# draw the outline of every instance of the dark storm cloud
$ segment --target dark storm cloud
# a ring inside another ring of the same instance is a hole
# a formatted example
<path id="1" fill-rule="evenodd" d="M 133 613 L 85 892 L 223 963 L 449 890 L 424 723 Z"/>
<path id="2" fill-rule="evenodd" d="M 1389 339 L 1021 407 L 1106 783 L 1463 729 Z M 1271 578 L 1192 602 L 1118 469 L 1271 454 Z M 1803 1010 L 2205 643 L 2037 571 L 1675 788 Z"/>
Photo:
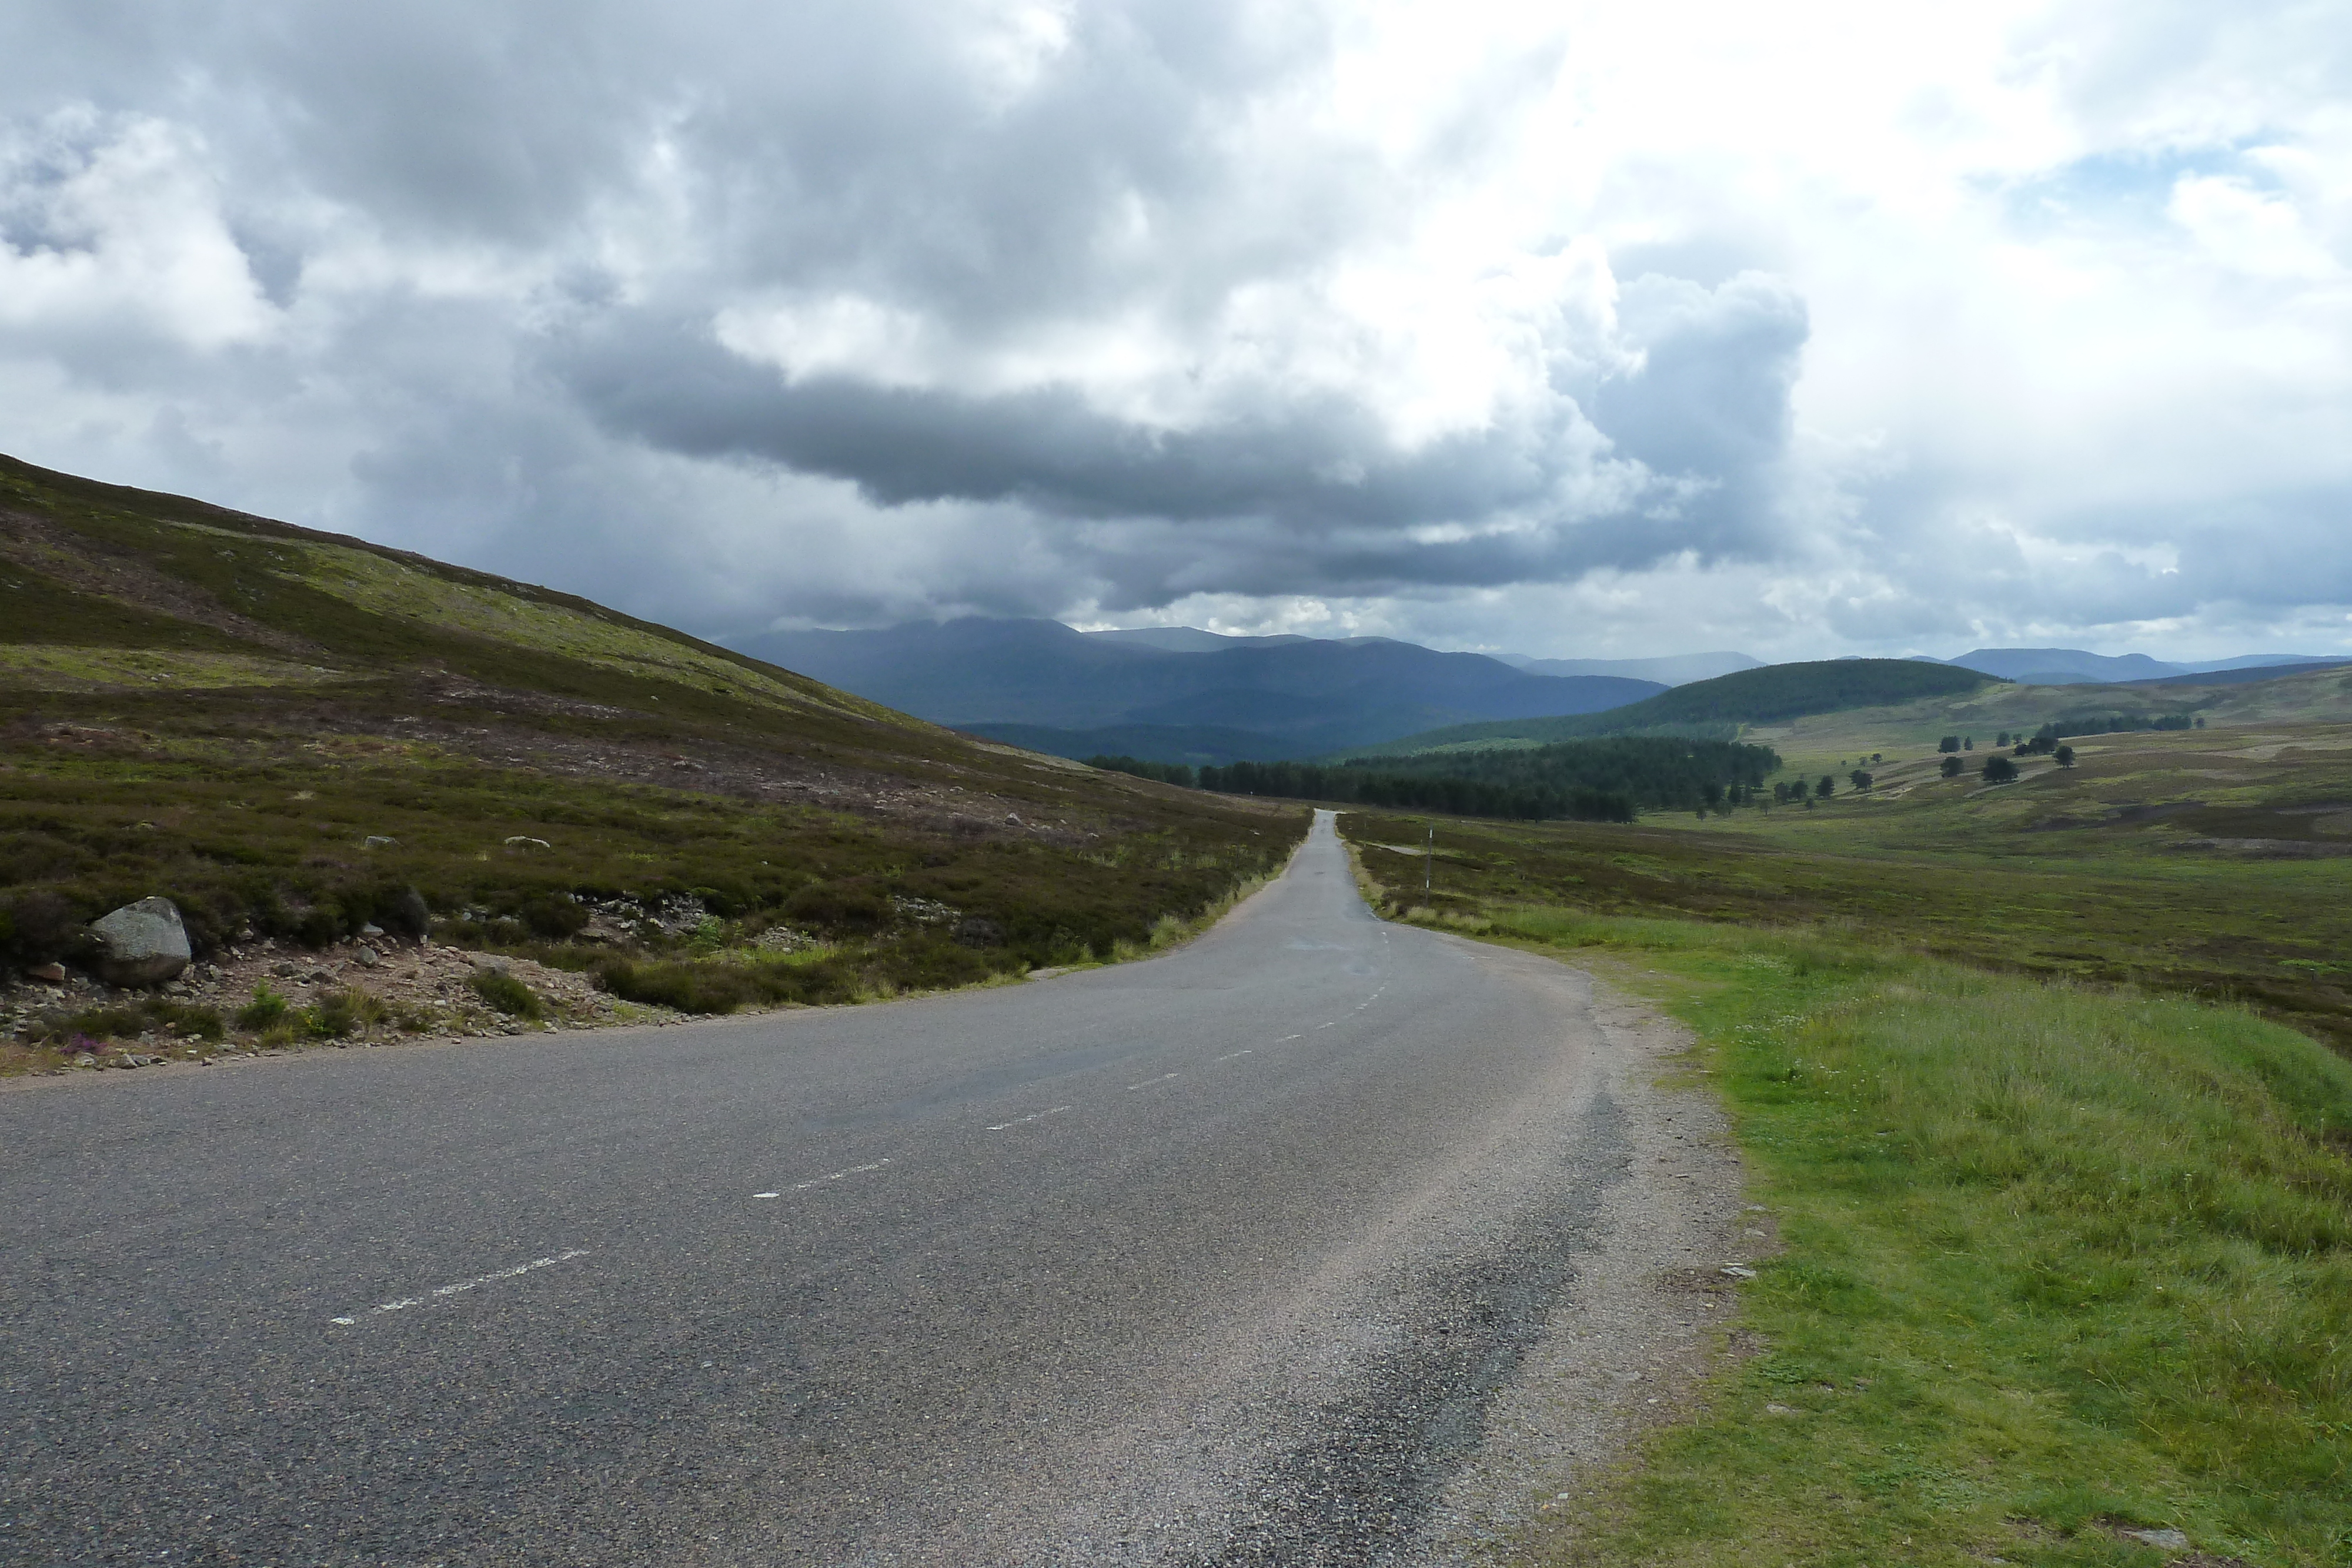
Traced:
<path id="1" fill-rule="evenodd" d="M 1688 287 L 1662 313 L 1648 367 L 1607 384 L 1600 406 L 1619 428 L 1597 432 L 1570 397 L 1410 448 L 1398 446 L 1369 407 L 1327 391 L 1273 399 L 1194 429 L 1155 429 L 1101 412 L 1068 386 L 988 396 L 878 384 L 835 373 L 793 380 L 725 350 L 693 321 L 614 317 L 547 350 L 545 367 L 610 429 L 677 453 L 765 461 L 850 481 L 883 507 L 946 500 L 1017 502 L 1049 518 L 1121 522 L 1116 551 L 1071 541 L 1130 603 L 1158 603 L 1192 591 L 1381 593 L 1412 582 L 1481 585 L 1559 578 L 1600 566 L 1634 569 L 1670 555 L 1758 556 L 1774 544 L 1769 486 L 1786 441 L 1788 394 L 1805 327 L 1801 307 L 1768 283 L 1744 277 L 1716 292 Z M 1668 477 L 1609 455 L 1612 434 Z"/>
<path id="2" fill-rule="evenodd" d="M 1417 149 L 1382 153 L 1321 123 L 1334 37 L 1314 9 L 1158 0 L 1073 6 L 705 0 L 432 0 L 377 8 L 253 0 L 155 7 L 125 0 L 27 0 L 0 17 L 0 96 L 15 135 L 50 151 L 20 160 L 6 236 L 24 256 L 95 242 L 50 232 L 39 181 L 79 169 L 134 236 L 157 197 L 123 195 L 105 163 L 141 136 L 243 259 L 242 296 L 215 278 L 163 324 L 98 308 L 17 327 L 12 342 L 88 383 L 164 401 L 176 454 L 208 450 L 187 426 L 241 418 L 242 456 L 310 441 L 299 420 L 345 420 L 346 519 L 500 566 L 554 556 L 576 580 L 624 581 L 642 599 L 706 591 L 708 564 L 663 569 L 656 517 L 684 495 L 759 507 L 757 486 L 687 486 L 646 459 L 844 481 L 866 510 L 734 521 L 726 537 L 751 580 L 794 581 L 813 530 L 826 530 L 842 581 L 796 586 L 806 605 L 856 602 L 855 553 L 887 565 L 916 512 L 950 507 L 1024 542 L 1018 576 L 919 584 L 933 603 L 1151 605 L 1192 593 L 1365 594 L 1550 580 L 1675 559 L 1767 560 L 1780 552 L 1790 390 L 1808 329 L 1802 302 L 1769 278 L 1640 278 L 1617 308 L 1563 298 L 1558 318 L 1495 327 L 1518 377 L 1486 413 L 1400 435 L 1395 364 L 1359 346 L 1392 324 L 1330 305 L 1325 285 L 1355 256 L 1407 248 L 1427 193 L 1471 178 L 1514 113 L 1548 89 L 1552 56 L 1506 58 L 1475 78 Z M 906 374 L 845 359 L 791 369 L 726 348 L 717 324 L 731 311 L 800 310 L 846 298 L 912 324 L 929 348 Z M 1123 388 L 1074 371 L 1004 380 L 971 366 L 1131 329 L 1175 381 L 1239 344 L 1255 365 L 1177 417 L 1144 420 Z M 1234 327 L 1236 301 L 1271 294 L 1301 305 Z M 236 296 L 240 328 L 204 334 L 207 298 Z M 215 445 L 205 483 L 227 483 L 238 464 Z M 944 544 L 940 573 L 971 569 Z"/>

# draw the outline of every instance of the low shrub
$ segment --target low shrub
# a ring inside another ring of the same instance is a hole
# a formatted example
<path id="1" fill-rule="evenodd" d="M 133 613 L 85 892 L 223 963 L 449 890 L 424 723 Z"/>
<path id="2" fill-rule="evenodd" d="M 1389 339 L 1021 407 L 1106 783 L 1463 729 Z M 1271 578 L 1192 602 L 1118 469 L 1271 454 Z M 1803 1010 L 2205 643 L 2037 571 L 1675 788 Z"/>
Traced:
<path id="1" fill-rule="evenodd" d="M 568 895 L 546 894 L 528 900 L 519 912 L 519 919 L 532 936 L 550 941 L 562 941 L 575 936 L 590 923 L 590 912 L 575 899 Z"/>
<path id="2" fill-rule="evenodd" d="M 830 955 L 810 962 L 780 958 L 752 963 L 681 960 L 642 962 L 610 956 L 596 964 L 593 976 L 600 988 L 622 999 L 699 1014 L 724 1014 L 749 1005 L 819 1005 L 854 1001 L 886 988 L 939 988 L 984 977 L 986 970 L 974 955 L 950 943 L 941 943 L 914 962 L 893 961 L 888 980 L 865 974 L 845 955 Z"/>
<path id="3" fill-rule="evenodd" d="M 544 1016 L 545 1008 L 541 999 L 530 987 L 509 972 L 499 969 L 483 969 L 469 977 L 468 986 L 486 1005 L 505 1016 L 536 1019 Z"/>
<path id="4" fill-rule="evenodd" d="M 354 989 L 340 989 L 327 993 L 301 1014 L 300 1024 L 306 1033 L 317 1038 L 337 1039 L 346 1037 L 365 1026 L 383 1021 L 387 1015 L 383 1000 L 367 992 Z"/>
<path id="5" fill-rule="evenodd" d="M 285 1017 L 289 1006 L 287 998 L 264 982 L 256 985 L 251 1001 L 236 1014 L 235 1020 L 238 1029 L 257 1032 L 264 1030 Z"/>

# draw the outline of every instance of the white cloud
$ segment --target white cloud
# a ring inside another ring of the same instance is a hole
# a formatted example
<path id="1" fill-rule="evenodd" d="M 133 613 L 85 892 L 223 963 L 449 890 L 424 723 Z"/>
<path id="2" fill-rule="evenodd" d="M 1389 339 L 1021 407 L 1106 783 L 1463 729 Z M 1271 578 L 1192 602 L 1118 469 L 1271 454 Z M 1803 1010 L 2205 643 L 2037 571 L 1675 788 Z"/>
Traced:
<path id="1" fill-rule="evenodd" d="M 203 142 L 189 131 L 147 117 L 110 124 L 85 108 L 48 115 L 0 141 L 0 327 L 35 340 L 82 333 L 146 332 L 200 352 L 258 341 L 271 330 L 276 319 L 225 219 Z"/>
<path id="2" fill-rule="evenodd" d="M 315 0 L 200 0 L 144 13 L 28 0 L 0 18 L 0 441 L 22 456 L 349 528 L 593 592 L 701 628 L 982 610 L 1381 632 L 1542 653 L 1651 653 L 1705 644 L 1782 655 L 2158 636 L 2183 654 L 2290 634 L 2351 647 L 2352 562 L 2339 538 L 2352 493 L 2352 30 L 2334 7 L 2086 1 L 1811 5 L 975 0 L 834 8 L 497 0 L 353 12 Z"/>

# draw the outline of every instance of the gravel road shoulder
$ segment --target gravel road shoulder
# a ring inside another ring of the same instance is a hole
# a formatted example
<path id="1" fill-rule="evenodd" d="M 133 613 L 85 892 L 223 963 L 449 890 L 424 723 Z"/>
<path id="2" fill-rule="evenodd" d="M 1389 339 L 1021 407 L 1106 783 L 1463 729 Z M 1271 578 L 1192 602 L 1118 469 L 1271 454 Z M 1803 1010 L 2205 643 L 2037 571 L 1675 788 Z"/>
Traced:
<path id="1" fill-rule="evenodd" d="M 1729 1266 L 1748 1262 L 1770 1245 L 1765 1217 L 1743 1203 L 1743 1171 L 1720 1103 L 1689 1058 L 1695 1040 L 1684 1027 L 1589 973 L 1534 955 L 1512 954 L 1520 965 L 1543 965 L 1567 979 L 1607 1044 L 1598 1060 L 1604 1093 L 1618 1110 L 1630 1159 L 1625 1176 L 1601 1195 L 1572 1282 L 1520 1361 L 1517 1375 L 1486 1406 L 1482 1440 L 1434 1506 L 1416 1561 L 1443 1568 L 1513 1564 L 1549 1559 L 1575 1537 L 1577 1500 L 1598 1473 L 1622 1459 L 1640 1436 L 1685 1410 L 1701 1378 L 1737 1345 L 1727 1327 L 1736 1308 Z"/>

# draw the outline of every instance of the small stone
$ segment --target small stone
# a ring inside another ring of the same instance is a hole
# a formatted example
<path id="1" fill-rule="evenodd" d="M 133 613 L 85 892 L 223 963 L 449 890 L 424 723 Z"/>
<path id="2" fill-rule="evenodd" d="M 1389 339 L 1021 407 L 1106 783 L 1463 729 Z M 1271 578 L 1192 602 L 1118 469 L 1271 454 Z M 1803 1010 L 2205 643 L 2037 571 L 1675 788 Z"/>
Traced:
<path id="1" fill-rule="evenodd" d="M 2190 1545 L 2189 1540 L 2184 1532 L 2170 1527 L 2143 1530 L 2126 1529 L 2118 1531 L 2120 1535 L 2155 1548 L 2165 1550 L 2187 1550 Z"/>
<path id="2" fill-rule="evenodd" d="M 362 939 L 372 941 L 386 935 L 383 928 L 373 923 L 362 925 L 357 935 Z"/>
<path id="3" fill-rule="evenodd" d="M 73 1060 L 72 1065 L 79 1068 L 95 1068 L 98 1064 L 96 1057 L 89 1053 L 85 1052 L 78 1054 Z"/>
<path id="4" fill-rule="evenodd" d="M 62 966 L 53 961 L 35 966 L 26 972 L 31 978 L 54 984 L 63 983 L 68 977 Z"/>
<path id="5" fill-rule="evenodd" d="M 398 841 L 392 837 L 381 835 L 368 835 L 363 841 L 363 847 L 370 850 L 381 848 L 396 846 Z"/>
<path id="6" fill-rule="evenodd" d="M 353 959 L 362 968 L 374 968 L 381 963 L 381 956 L 372 946 L 361 946 L 354 951 Z"/>
<path id="7" fill-rule="evenodd" d="M 1795 1408 L 1776 1403 L 1768 1403 L 1765 1408 L 1768 1413 L 1779 1415 L 1787 1415 L 1798 1413 Z"/>
<path id="8" fill-rule="evenodd" d="M 1727 1277 L 1744 1280 L 1753 1279 L 1757 1277 L 1755 1269 L 1735 1264 L 1723 1266 L 1720 1271 Z"/>

